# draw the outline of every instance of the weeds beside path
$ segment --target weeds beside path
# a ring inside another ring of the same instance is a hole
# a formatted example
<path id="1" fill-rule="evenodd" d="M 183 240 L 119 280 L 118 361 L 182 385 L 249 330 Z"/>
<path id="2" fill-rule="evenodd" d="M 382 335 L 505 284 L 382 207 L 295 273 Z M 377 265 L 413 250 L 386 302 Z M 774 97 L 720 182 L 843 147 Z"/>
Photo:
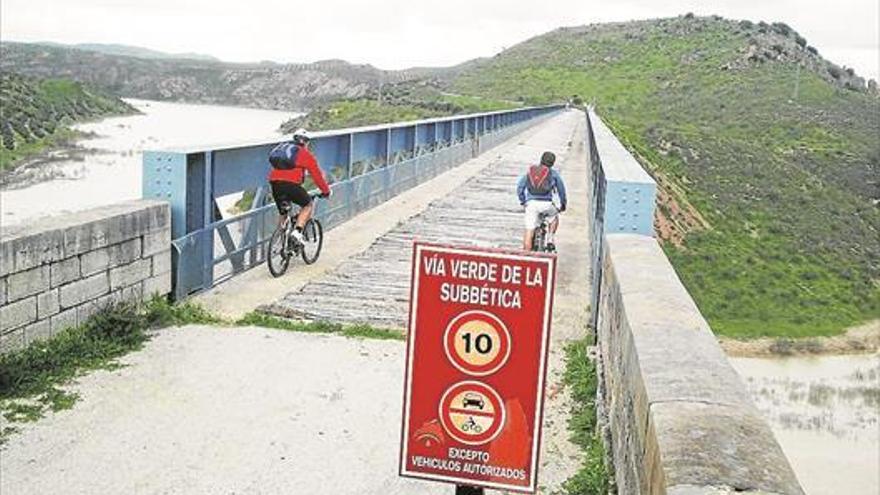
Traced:
<path id="1" fill-rule="evenodd" d="M 573 402 L 569 424 L 573 442 L 581 448 L 585 456 L 583 464 L 575 475 L 566 481 L 562 487 L 567 495 L 604 495 L 609 493 L 610 483 L 608 470 L 605 464 L 605 451 L 598 424 L 596 407 L 598 379 L 595 361 L 590 357 L 587 337 L 570 343 L 566 349 L 566 366 L 564 376 L 564 382 L 571 390 Z"/>

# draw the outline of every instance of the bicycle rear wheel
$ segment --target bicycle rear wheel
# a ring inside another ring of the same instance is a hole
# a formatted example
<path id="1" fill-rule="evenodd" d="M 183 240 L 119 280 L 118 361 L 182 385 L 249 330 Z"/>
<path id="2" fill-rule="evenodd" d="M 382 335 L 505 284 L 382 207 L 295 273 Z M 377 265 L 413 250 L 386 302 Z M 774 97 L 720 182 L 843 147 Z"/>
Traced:
<path id="1" fill-rule="evenodd" d="M 273 277 L 279 277 L 285 273 L 289 265 L 291 256 L 287 248 L 287 239 L 288 237 L 286 228 L 278 228 L 273 233 L 267 246 L 266 260 L 269 270 Z"/>
<path id="2" fill-rule="evenodd" d="M 544 244 L 545 240 L 545 233 L 542 225 L 534 230 L 532 241 L 532 251 L 540 252 L 545 250 Z"/>
<path id="3" fill-rule="evenodd" d="M 323 241 L 323 232 L 321 223 L 317 219 L 311 218 L 305 224 L 303 230 L 303 241 L 301 251 L 301 256 L 305 264 L 312 264 L 317 260 L 321 252 Z"/>

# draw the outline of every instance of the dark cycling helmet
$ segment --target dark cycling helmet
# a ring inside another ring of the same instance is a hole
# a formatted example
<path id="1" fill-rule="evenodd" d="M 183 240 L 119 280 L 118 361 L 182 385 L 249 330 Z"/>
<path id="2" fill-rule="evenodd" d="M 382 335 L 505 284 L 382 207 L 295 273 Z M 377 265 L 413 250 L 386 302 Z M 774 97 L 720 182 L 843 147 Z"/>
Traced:
<path id="1" fill-rule="evenodd" d="M 308 143 L 311 139 L 311 135 L 305 128 L 299 128 L 294 131 L 293 136 L 293 140 L 295 144 L 302 145 Z"/>
<path id="2" fill-rule="evenodd" d="M 549 151 L 545 151 L 542 155 L 540 160 L 540 164 L 548 167 L 552 167 L 554 165 L 556 158 L 555 154 Z"/>

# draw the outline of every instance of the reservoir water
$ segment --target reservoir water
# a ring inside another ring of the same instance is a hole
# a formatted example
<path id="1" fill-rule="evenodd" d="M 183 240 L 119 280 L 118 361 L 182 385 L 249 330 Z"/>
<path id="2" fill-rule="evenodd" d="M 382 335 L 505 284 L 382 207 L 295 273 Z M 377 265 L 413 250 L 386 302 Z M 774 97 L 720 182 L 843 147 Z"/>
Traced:
<path id="1" fill-rule="evenodd" d="M 126 100 L 143 114 L 109 118 L 99 121 L 74 125 L 76 129 L 89 135 L 75 144 L 84 149 L 75 160 L 63 158 L 39 165 L 41 175 L 48 178 L 23 187 L 8 187 L 0 191 L 0 224 L 7 226 L 50 214 L 58 214 L 141 197 L 141 154 L 143 150 L 158 149 L 181 145 L 215 144 L 265 138 L 280 138 L 279 125 L 297 113 L 208 105 L 197 105 L 139 100 Z"/>
<path id="2" fill-rule="evenodd" d="M 808 495 L 877 495 L 880 491 L 880 354 L 807 357 L 775 358 L 730 358 L 731 362 L 743 378 L 757 406 L 768 421 Z"/>

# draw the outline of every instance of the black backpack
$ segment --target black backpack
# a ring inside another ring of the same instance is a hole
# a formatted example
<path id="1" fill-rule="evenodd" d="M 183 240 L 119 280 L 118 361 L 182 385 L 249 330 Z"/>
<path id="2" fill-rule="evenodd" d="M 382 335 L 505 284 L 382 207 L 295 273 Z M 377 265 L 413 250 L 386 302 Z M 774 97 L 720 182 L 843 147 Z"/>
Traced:
<path id="1" fill-rule="evenodd" d="M 289 170 L 295 168 L 296 159 L 299 146 L 291 142 L 284 142 L 275 146 L 269 153 L 269 161 L 274 169 Z"/>
<path id="2" fill-rule="evenodd" d="M 548 167 L 541 165 L 534 165 L 529 168 L 527 175 L 527 186 L 529 193 L 535 196 L 543 196 L 551 193 L 553 188 L 551 169 Z"/>

